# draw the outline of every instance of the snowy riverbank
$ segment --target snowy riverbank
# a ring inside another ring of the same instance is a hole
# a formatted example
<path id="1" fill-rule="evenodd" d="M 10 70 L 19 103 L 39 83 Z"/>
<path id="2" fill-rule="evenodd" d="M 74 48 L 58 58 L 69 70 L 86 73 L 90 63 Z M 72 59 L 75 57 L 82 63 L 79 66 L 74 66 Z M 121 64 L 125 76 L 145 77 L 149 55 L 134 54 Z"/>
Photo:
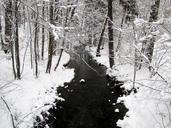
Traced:
<path id="1" fill-rule="evenodd" d="M 52 70 L 51 74 L 49 74 L 45 73 L 46 66 L 47 62 L 45 61 L 40 61 L 41 65 L 40 67 L 39 65 L 39 77 L 35 79 L 35 75 L 33 75 L 33 70 L 30 69 L 30 62 L 26 60 L 24 72 L 22 74 L 22 79 L 20 80 L 13 80 L 13 76 L 11 67 L 10 62 L 11 64 L 11 60 L 7 59 L 8 58 L 1 50 L 0 57 L 1 60 L 0 65 L 0 97 L 2 97 L 8 105 L 13 116 L 15 125 L 18 128 L 31 128 L 33 125 L 34 119 L 35 116 L 40 115 L 40 120 L 41 118 L 40 112 L 48 110 L 52 106 L 55 99 L 61 99 L 57 96 L 56 89 L 57 87 L 62 86 L 64 82 L 69 82 L 74 76 L 74 70 L 72 69 L 67 69 L 63 67 L 63 64 L 65 64 L 69 61 L 70 57 L 67 53 L 63 53 L 62 59 L 59 66 L 57 70 L 55 71 Z M 13 128 L 12 124 L 11 119 L 10 113 L 2 99 L 0 99 L 0 128 Z M 54 68 L 58 58 L 58 56 L 54 56 L 52 68 Z"/>
<path id="2" fill-rule="evenodd" d="M 171 95 L 171 91 L 170 84 L 166 84 L 162 79 L 158 76 L 157 75 L 151 78 L 149 77 L 150 75 L 148 70 L 146 69 L 141 69 L 141 70 L 137 72 L 136 79 L 135 87 L 138 89 L 138 93 L 131 93 L 130 95 L 119 98 L 118 102 L 123 101 L 129 110 L 126 115 L 124 119 L 125 120 L 118 120 L 117 125 L 123 128 L 170 128 L 171 126 L 171 118 L 170 114 L 171 110 L 170 105 Z M 124 83 L 123 87 L 128 90 L 132 89 L 133 85 L 133 81 L 134 67 L 133 65 L 128 63 L 126 64 L 119 62 L 118 61 L 116 57 L 116 64 L 114 68 L 112 70 L 110 69 L 107 70 L 107 73 L 114 76 L 117 76 L 118 80 L 124 81 Z M 169 83 L 171 83 L 170 79 L 170 68 L 168 68 L 171 63 L 170 62 L 170 55 L 171 51 L 170 50 L 165 54 L 164 54 L 164 58 L 165 64 L 160 67 L 161 68 L 157 71 L 161 73 Z M 90 51 L 94 58 L 97 62 L 108 67 L 109 67 L 108 52 L 106 49 L 109 47 L 105 46 L 105 50 L 101 50 L 101 57 L 96 57 L 96 48 L 91 48 Z M 156 45 L 156 49 L 161 48 L 160 44 Z M 160 54 L 164 53 L 164 50 L 160 52 Z M 166 44 L 170 44 L 170 42 L 166 42 Z"/>

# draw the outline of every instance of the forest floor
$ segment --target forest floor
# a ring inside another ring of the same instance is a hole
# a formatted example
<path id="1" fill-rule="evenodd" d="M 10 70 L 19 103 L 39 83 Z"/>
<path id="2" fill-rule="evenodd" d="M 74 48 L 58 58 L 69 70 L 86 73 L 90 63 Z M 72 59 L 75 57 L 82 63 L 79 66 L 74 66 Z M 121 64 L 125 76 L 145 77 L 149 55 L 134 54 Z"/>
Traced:
<path id="1" fill-rule="evenodd" d="M 30 53 L 26 54 L 25 67 L 22 73 L 22 77 L 21 80 L 14 80 L 13 75 L 10 56 L 1 51 L 0 52 L 0 98 L 1 96 L 0 103 L 0 128 L 13 128 L 12 123 L 12 118 L 13 118 L 16 127 L 27 128 L 32 127 L 36 116 L 40 116 L 40 120 L 41 119 L 41 115 L 40 113 L 49 109 L 53 104 L 56 99 L 63 100 L 57 96 L 56 92 L 56 88 L 60 86 L 63 86 L 64 82 L 69 82 L 74 76 L 74 69 L 67 69 L 63 67 L 63 64 L 66 64 L 70 59 L 70 58 L 69 54 L 65 53 L 63 53 L 62 60 L 61 58 L 60 64 L 56 71 L 53 71 L 54 68 L 58 58 L 58 56 L 54 56 L 53 61 L 51 74 L 49 74 L 45 73 L 46 65 L 47 65 L 46 58 L 42 61 L 39 62 L 39 74 L 38 78 L 35 78 L 34 69 L 30 69 L 30 58 L 29 54 Z M 22 53 L 21 54 L 21 61 L 23 58 L 24 53 Z M 21 52 L 24 52 L 24 50 L 21 50 Z M 10 114 L 12 114 L 12 117 L 11 116 Z M 23 66 L 22 64 L 21 67 Z"/>
<path id="2" fill-rule="evenodd" d="M 34 117 L 38 115 L 43 111 L 45 111 L 52 107 L 53 103 L 56 99 L 61 99 L 57 96 L 56 92 L 56 88 L 63 85 L 64 82 L 68 82 L 73 78 L 74 74 L 74 70 L 72 69 L 65 69 L 62 64 L 66 64 L 69 61 L 70 57 L 67 53 L 64 53 L 62 59 L 58 68 L 56 72 L 52 70 L 51 74 L 49 74 L 45 73 L 46 66 L 46 62 L 43 61 L 39 63 L 43 63 L 39 67 L 39 77 L 35 79 L 35 75 L 33 75 L 33 71 L 31 70 L 30 69 L 30 63 L 25 63 L 25 69 L 22 75 L 22 79 L 20 80 L 14 80 L 13 77 L 11 66 L 9 63 L 11 63 L 11 60 L 7 59 L 8 57 L 1 52 L 0 55 L 1 62 L 0 71 L 0 77 L 1 75 L 0 82 L 0 95 L 5 101 L 8 105 L 13 116 L 15 123 L 15 125 L 24 128 L 32 127 L 34 120 L 33 116 Z M 0 128 L 12 128 L 11 118 L 10 113 L 2 99 L 0 101 Z M 57 60 L 58 56 L 56 56 L 53 62 L 53 64 L 55 64 Z"/>
<path id="3" fill-rule="evenodd" d="M 160 40 L 158 40 L 158 43 L 155 48 L 155 56 L 154 60 L 157 61 L 157 59 L 156 58 L 160 56 L 160 61 L 161 61 L 159 65 L 161 65 L 158 70 L 158 73 L 160 73 L 168 83 L 166 84 L 160 76 L 156 74 L 156 75 L 151 78 L 149 77 L 150 75 L 149 70 L 145 68 L 140 69 L 142 70 L 137 71 L 135 83 L 135 88 L 137 89 L 137 93 L 132 92 L 130 95 L 119 98 L 118 102 L 123 101 L 129 110 L 126 115 L 124 119 L 125 120 L 118 120 L 117 125 L 123 128 L 170 128 L 171 126 L 171 78 L 171 51 L 169 48 L 166 53 L 162 48 L 163 44 L 166 46 L 166 45 L 170 45 L 171 42 L 164 42 L 164 40 L 168 39 L 168 35 L 164 33 Z M 125 59 L 121 62 L 119 62 L 117 56 L 115 59 L 115 65 L 112 70 L 110 69 L 107 70 L 107 73 L 112 76 L 116 76 L 119 81 L 124 81 L 124 83 L 123 87 L 127 90 L 131 90 L 133 87 L 134 65 L 130 63 L 124 63 Z M 96 49 L 95 47 L 89 48 L 91 49 L 88 48 L 96 61 L 101 64 L 106 66 L 109 67 L 108 50 L 108 46 L 104 46 L 104 50 L 101 50 L 101 57 L 96 57 Z M 126 56 L 122 58 L 129 58 Z M 159 51 L 160 53 L 156 52 Z"/>

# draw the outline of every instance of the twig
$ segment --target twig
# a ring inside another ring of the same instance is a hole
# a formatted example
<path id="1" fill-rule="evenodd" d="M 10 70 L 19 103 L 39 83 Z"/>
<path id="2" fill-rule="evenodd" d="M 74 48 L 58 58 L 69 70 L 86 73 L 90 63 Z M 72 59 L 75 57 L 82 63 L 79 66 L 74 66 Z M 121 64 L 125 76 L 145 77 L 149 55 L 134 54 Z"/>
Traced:
<path id="1" fill-rule="evenodd" d="M 169 105 L 168 107 L 167 103 L 165 103 L 166 107 L 168 111 L 169 120 L 171 123 L 171 114 L 169 109 Z"/>
<path id="2" fill-rule="evenodd" d="M 162 92 L 162 90 L 157 89 L 143 84 L 135 81 L 134 82 L 140 85 L 151 89 L 159 92 Z M 166 92 L 166 91 L 163 93 L 171 94 L 171 92 Z M 129 80 L 132 82 L 134 81 Z"/>
<path id="3" fill-rule="evenodd" d="M 9 106 L 6 101 L 2 96 L 1 98 L 2 100 L 6 106 L 10 114 L 13 127 L 14 128 L 16 128 L 14 121 L 14 118 Z"/>
<path id="4" fill-rule="evenodd" d="M 159 112 L 159 113 L 161 116 L 161 120 L 163 128 L 166 128 L 164 122 L 163 115 L 161 111 L 160 110 L 159 106 L 157 104 L 157 108 Z"/>
<path id="5" fill-rule="evenodd" d="M 168 30 L 164 25 L 165 24 L 161 24 L 161 27 L 170 35 L 171 35 L 171 31 Z"/>
<path id="6" fill-rule="evenodd" d="M 10 81 L 0 86 L 0 90 L 1 90 L 7 86 L 8 85 L 12 84 L 14 81 L 15 80 L 11 81 Z"/>
<path id="7" fill-rule="evenodd" d="M 40 110 L 45 107 L 49 105 L 44 105 L 31 112 L 25 115 L 22 119 L 23 120 L 21 120 L 15 125 L 17 126 L 23 122 L 25 118 L 26 118 L 32 114 L 35 114 L 33 113 L 39 110 Z"/>
<path id="8" fill-rule="evenodd" d="M 147 60 L 149 67 L 150 68 L 154 71 L 155 71 L 155 75 L 156 73 L 162 80 L 163 78 L 163 80 L 168 86 L 168 81 L 157 71 L 154 70 L 156 69 L 152 66 L 151 66 L 149 61 L 147 57 L 139 50 L 135 44 L 133 44 L 134 46 L 141 55 L 141 56 Z"/>

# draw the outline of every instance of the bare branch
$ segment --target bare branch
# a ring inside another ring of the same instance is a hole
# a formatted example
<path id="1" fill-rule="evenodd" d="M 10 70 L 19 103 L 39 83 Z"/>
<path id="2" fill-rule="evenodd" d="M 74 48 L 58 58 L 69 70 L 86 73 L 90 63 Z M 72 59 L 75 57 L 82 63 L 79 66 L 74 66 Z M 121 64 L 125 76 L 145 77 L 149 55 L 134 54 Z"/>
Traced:
<path id="1" fill-rule="evenodd" d="M 2 96 L 1 98 L 2 100 L 6 106 L 10 114 L 13 128 L 16 128 L 13 115 L 9 106 L 6 101 Z"/>

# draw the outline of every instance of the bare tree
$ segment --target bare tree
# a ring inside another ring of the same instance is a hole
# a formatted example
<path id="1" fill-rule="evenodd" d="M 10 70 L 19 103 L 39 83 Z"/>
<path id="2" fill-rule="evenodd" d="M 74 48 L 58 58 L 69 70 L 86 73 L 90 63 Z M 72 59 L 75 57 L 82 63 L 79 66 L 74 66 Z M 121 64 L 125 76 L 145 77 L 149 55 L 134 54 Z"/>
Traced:
<path id="1" fill-rule="evenodd" d="M 29 26 L 28 24 L 29 29 L 29 33 L 30 37 L 29 35 L 29 40 L 30 44 L 29 42 L 30 46 L 30 56 L 31 70 L 33 67 L 33 53 L 32 42 L 32 38 L 31 34 L 32 36 L 31 30 L 32 32 L 31 21 L 31 16 L 30 11 L 28 5 L 27 8 L 28 18 L 28 22 Z"/>
<path id="2" fill-rule="evenodd" d="M 132 25 L 132 23 L 137 16 L 138 18 L 138 9 L 137 5 L 136 0 L 125 0 L 127 1 L 123 0 L 121 0 L 119 1 L 122 6 L 123 13 L 120 26 L 121 30 L 123 28 L 124 24 L 125 23 L 129 25 L 131 23 Z M 116 50 L 116 52 L 119 52 L 121 45 L 121 41 L 122 33 L 120 30 L 118 40 L 118 44 Z"/>
<path id="3" fill-rule="evenodd" d="M 66 13 L 65 18 L 63 22 L 64 33 L 63 38 L 62 44 L 59 57 L 54 70 L 56 71 L 57 67 L 59 66 L 60 60 L 61 60 L 64 49 L 64 47 L 66 40 L 66 33 L 65 26 L 66 28 L 68 24 L 69 26 L 69 17 L 68 19 L 69 15 L 70 10 L 71 11 L 67 6 Z M 67 0 L 67 4 L 68 6 L 69 1 Z"/>
<path id="4" fill-rule="evenodd" d="M 2 44 L 2 48 L 6 54 L 7 53 L 10 51 L 11 53 L 12 63 L 14 78 L 16 78 L 17 74 L 16 76 L 15 64 L 14 53 L 13 42 L 14 44 L 12 37 L 12 33 L 13 33 L 12 29 L 13 25 L 12 26 L 13 22 L 12 24 L 13 20 L 12 11 L 13 6 L 12 5 L 12 0 L 9 0 L 5 1 L 6 8 L 5 9 L 5 43 Z"/>
<path id="5" fill-rule="evenodd" d="M 5 1 L 5 6 L 6 4 L 5 11 L 5 42 L 2 46 L 2 48 L 5 52 L 6 53 L 9 51 L 10 47 L 8 46 L 12 45 L 12 26 L 13 28 L 12 23 L 13 19 L 12 14 L 12 0 L 9 0 Z"/>
<path id="6" fill-rule="evenodd" d="M 99 41 L 96 53 L 97 58 L 98 56 L 102 56 L 100 54 L 100 49 L 101 47 L 104 34 L 107 22 L 108 17 L 107 19 L 106 16 L 102 27 L 102 31 L 101 32 Z"/>
<path id="7" fill-rule="evenodd" d="M 44 58 L 44 50 L 45 36 L 45 29 L 43 24 L 42 27 L 42 43 L 41 56 L 42 61 Z M 45 18 L 45 1 L 43 1 L 42 13 L 42 17 Z"/>
<path id="8" fill-rule="evenodd" d="M 15 36 L 14 34 L 15 40 L 15 59 L 16 65 L 15 63 L 16 67 L 16 77 L 17 79 L 21 79 L 20 67 L 20 63 L 19 48 L 19 42 L 18 27 L 18 23 L 19 23 L 18 19 L 19 19 L 18 15 L 19 11 L 18 12 L 19 6 L 19 1 L 17 0 L 15 0 L 15 34 L 14 32 Z"/>
<path id="9" fill-rule="evenodd" d="M 108 0 L 108 30 L 109 44 L 109 60 L 110 68 L 112 68 L 115 63 L 114 62 L 114 46 L 113 31 L 113 7 L 112 9 L 113 0 Z"/>
<path id="10" fill-rule="evenodd" d="M 35 18 L 35 31 L 34 44 L 34 50 L 35 64 L 35 69 L 36 77 L 38 77 L 38 6 L 36 5 L 37 10 L 35 14 L 36 18 L 35 16 L 36 20 Z"/>
<path id="11" fill-rule="evenodd" d="M 116 52 L 118 52 L 119 51 L 121 46 L 121 42 L 122 32 L 120 30 L 118 38 L 118 43 L 116 48 Z M 125 12 L 123 12 L 123 14 L 120 26 L 120 27 L 122 30 L 123 26 L 125 18 Z"/>
<path id="12" fill-rule="evenodd" d="M 2 43 L 0 44 L 2 46 L 2 44 L 4 44 L 4 42 L 3 42 L 3 36 L 2 36 L 2 8 L 0 7 L 0 42 Z M 1 6 L 1 5 L 0 5 Z"/>
<path id="13" fill-rule="evenodd" d="M 151 6 L 151 10 L 150 15 L 149 22 L 154 22 L 158 20 L 159 9 L 160 5 L 160 0 L 155 0 L 154 4 Z M 151 63 L 152 60 L 154 47 L 155 37 L 154 35 L 147 44 L 146 42 L 146 44 L 145 54 Z"/>
<path id="14" fill-rule="evenodd" d="M 50 30 L 49 33 L 49 39 L 48 54 L 48 61 L 46 71 L 46 73 L 50 73 L 51 69 L 52 62 L 53 52 L 53 46 L 54 36 L 52 32 L 52 30 Z M 53 4 L 53 0 L 50 0 L 50 23 L 53 24 L 54 23 L 53 19 L 54 21 L 53 16 L 53 10 L 54 12 Z"/>

